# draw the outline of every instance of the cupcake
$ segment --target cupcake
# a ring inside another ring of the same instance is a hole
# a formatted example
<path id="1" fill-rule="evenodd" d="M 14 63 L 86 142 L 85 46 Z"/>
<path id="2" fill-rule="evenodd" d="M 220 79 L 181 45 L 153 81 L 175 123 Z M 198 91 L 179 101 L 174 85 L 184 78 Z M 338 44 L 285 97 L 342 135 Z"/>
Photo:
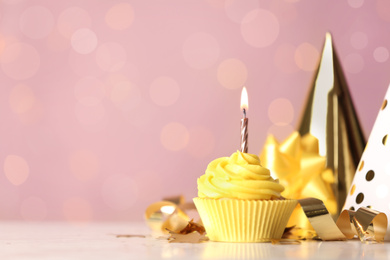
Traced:
<path id="1" fill-rule="evenodd" d="M 229 157 L 224 157 L 216 159 L 209 164 L 204 175 L 197 179 L 198 189 L 198 197 L 193 199 L 207 233 L 208 238 L 213 241 L 236 242 L 265 242 L 275 239 L 281 239 L 288 220 L 298 201 L 281 198 L 280 193 L 285 189 L 279 182 L 271 177 L 268 169 L 261 166 L 259 157 L 253 154 L 243 153 L 238 151 Z"/>

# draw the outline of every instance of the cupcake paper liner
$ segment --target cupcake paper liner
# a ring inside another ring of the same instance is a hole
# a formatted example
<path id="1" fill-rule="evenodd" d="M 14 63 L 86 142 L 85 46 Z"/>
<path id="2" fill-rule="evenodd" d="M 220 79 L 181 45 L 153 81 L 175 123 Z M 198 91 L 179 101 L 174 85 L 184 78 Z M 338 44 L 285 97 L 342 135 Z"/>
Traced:
<path id="1" fill-rule="evenodd" d="M 273 239 L 280 239 L 282 236 L 289 218 L 292 212 L 297 204 L 297 200 L 250 200 L 228 199 L 222 199 L 198 198 L 193 199 L 203 223 L 208 237 L 212 241 L 235 242 L 267 242 Z"/>

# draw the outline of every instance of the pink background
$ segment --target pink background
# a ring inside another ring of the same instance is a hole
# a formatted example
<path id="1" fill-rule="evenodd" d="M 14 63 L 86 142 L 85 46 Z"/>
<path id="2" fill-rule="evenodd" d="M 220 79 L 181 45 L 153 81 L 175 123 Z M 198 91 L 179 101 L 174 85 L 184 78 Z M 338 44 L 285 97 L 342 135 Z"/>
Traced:
<path id="1" fill-rule="evenodd" d="M 326 31 L 331 31 L 366 138 L 370 132 L 390 80 L 390 2 L 385 0 L 314 1 L 310 0 L 240 0 L 160 0 L 146 1 L 72 0 L 62 1 L 40 0 L 0 0 L 0 164 L 0 219 L 88 221 L 101 220 L 141 220 L 146 206 L 164 197 L 182 194 L 189 200 L 197 194 L 196 181 L 212 159 L 229 155 L 239 148 L 241 112 L 239 106 L 242 86 L 247 86 L 249 98 L 249 152 L 259 154 L 268 132 L 283 140 L 296 126 L 320 55 Z"/>

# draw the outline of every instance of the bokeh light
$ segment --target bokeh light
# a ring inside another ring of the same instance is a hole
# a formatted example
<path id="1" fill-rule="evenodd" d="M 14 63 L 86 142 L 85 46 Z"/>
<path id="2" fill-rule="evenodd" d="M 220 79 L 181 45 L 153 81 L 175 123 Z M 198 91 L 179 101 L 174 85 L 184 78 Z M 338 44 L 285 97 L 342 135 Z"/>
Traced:
<path id="1" fill-rule="evenodd" d="M 76 31 L 74 33 L 71 37 L 71 44 L 74 50 L 79 53 L 82 54 L 86 54 L 90 53 L 94 51 L 96 47 L 98 42 L 96 34 L 91 30 L 87 28 L 81 28 L 83 29 L 79 29 Z"/>
<path id="2" fill-rule="evenodd" d="M 36 99 L 35 95 L 30 87 L 26 85 L 22 84 L 17 85 L 11 89 L 9 97 L 9 103 L 11 108 L 14 113 L 18 114 L 22 114 L 27 112 L 33 108 L 36 103 Z"/>
<path id="3" fill-rule="evenodd" d="M 133 7 L 128 3 L 118 3 L 111 7 L 107 12 L 105 18 L 105 20 L 107 24 L 111 29 L 118 30 L 122 30 L 126 29 L 131 26 L 132 23 L 134 19 L 134 14 Z"/>
<path id="4" fill-rule="evenodd" d="M 53 30 L 55 22 L 54 17 L 52 13 L 48 8 L 41 6 L 33 6 L 26 9 L 21 15 L 19 24 L 21 32 L 26 36 L 32 39 L 40 39 L 45 37 Z"/>
<path id="5" fill-rule="evenodd" d="M 19 42 L 6 46 L 4 51 L 0 57 L 1 66 L 4 73 L 11 78 L 17 80 L 24 80 L 30 78 L 35 75 L 40 67 L 40 56 L 36 48 L 31 45 L 24 43 Z"/>
<path id="6" fill-rule="evenodd" d="M 186 39 L 183 45 L 183 53 L 184 59 L 189 66 L 196 69 L 204 69 L 208 68 L 214 64 L 217 60 L 220 54 L 220 48 L 218 43 L 216 39 L 211 35 L 203 32 L 199 32 L 191 35 Z"/>
<path id="7" fill-rule="evenodd" d="M 296 48 L 295 55 L 294 55 L 297 66 L 301 69 L 305 71 L 314 71 L 316 68 L 318 64 L 319 60 L 319 52 L 312 44 L 305 42 L 301 44 Z"/>
<path id="8" fill-rule="evenodd" d="M 373 54 L 373 58 L 374 56 L 375 61 L 382 63 L 387 61 L 389 57 L 389 52 L 387 48 L 383 47 L 378 47 L 374 50 Z"/>
<path id="9" fill-rule="evenodd" d="M 23 157 L 16 155 L 11 154 L 6 156 L 3 167 L 4 173 L 6 177 L 13 185 L 18 186 L 23 184 L 27 179 L 29 177 L 30 171 L 29 165 Z"/>
<path id="10" fill-rule="evenodd" d="M 249 12 L 243 19 L 241 25 L 241 32 L 242 36 L 246 43 L 254 47 L 261 48 L 266 47 L 274 43 L 277 38 L 279 34 L 279 24 L 278 20 L 275 15 L 271 12 L 267 10 L 263 9 L 256 9 Z"/>
<path id="11" fill-rule="evenodd" d="M 285 98 L 277 98 L 270 103 L 268 110 L 268 114 L 270 121 L 274 124 L 278 126 L 283 126 L 288 125 L 293 121 L 294 117 L 294 108 L 290 100 Z"/>
<path id="12" fill-rule="evenodd" d="M 149 93 L 151 98 L 154 103 L 160 106 L 168 106 L 172 105 L 179 99 L 180 93 L 180 89 L 179 85 L 173 78 L 164 76 L 162 77 L 156 78 L 151 84 L 150 88 L 149 89 Z"/>
<path id="13" fill-rule="evenodd" d="M 58 30 L 65 38 L 69 38 L 70 39 L 73 34 L 79 29 L 84 28 L 89 28 L 91 25 L 91 19 L 89 13 L 85 10 L 79 7 L 72 7 L 65 9 L 58 17 L 57 26 Z"/>
<path id="14" fill-rule="evenodd" d="M 171 151 L 178 151 L 184 149 L 187 145 L 189 141 L 189 132 L 187 128 L 182 124 L 177 122 L 172 122 L 167 124 L 162 128 L 160 136 L 160 140 L 164 148 Z"/>
<path id="15" fill-rule="evenodd" d="M 362 6 L 364 4 L 364 0 L 348 0 L 348 4 L 352 7 L 354 8 L 358 8 Z"/>
<path id="16" fill-rule="evenodd" d="M 77 179 L 81 181 L 90 181 L 96 177 L 100 169 L 100 165 L 99 160 L 97 156 L 93 151 L 84 149 L 82 150 L 78 150 L 71 153 L 69 157 L 69 166 L 70 170 Z"/>
<path id="17" fill-rule="evenodd" d="M 247 78 L 248 74 L 246 66 L 243 62 L 237 59 L 230 58 L 232 59 L 227 59 L 221 62 L 218 67 L 217 76 L 219 83 L 226 88 L 230 89 L 234 89 L 241 88 L 245 85 Z"/>

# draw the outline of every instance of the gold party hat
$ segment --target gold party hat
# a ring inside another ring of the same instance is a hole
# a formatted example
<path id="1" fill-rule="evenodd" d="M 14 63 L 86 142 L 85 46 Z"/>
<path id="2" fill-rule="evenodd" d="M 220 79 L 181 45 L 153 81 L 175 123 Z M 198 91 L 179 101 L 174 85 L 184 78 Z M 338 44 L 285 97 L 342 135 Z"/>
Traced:
<path id="1" fill-rule="evenodd" d="M 365 146 L 365 140 L 348 88 L 341 66 L 332 42 L 331 34 L 327 32 L 319 65 L 310 89 L 309 95 L 298 128 L 299 133 L 302 135 L 309 133 L 316 137 L 319 142 L 319 154 L 326 157 L 326 167 L 333 171 L 335 181 L 334 192 L 337 199 L 338 213 L 343 206 L 357 166 L 359 162 Z"/>

